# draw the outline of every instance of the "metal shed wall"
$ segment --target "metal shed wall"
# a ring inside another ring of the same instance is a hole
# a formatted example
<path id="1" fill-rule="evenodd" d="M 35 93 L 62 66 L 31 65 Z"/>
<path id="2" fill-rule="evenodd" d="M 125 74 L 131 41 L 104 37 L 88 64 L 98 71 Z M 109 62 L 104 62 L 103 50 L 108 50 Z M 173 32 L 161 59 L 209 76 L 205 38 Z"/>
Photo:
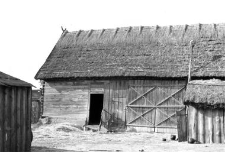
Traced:
<path id="1" fill-rule="evenodd" d="M 31 85 L 30 87 L 12 86 L 1 86 L 0 84 L 0 152 L 21 152 L 30 151 L 31 143 L 31 93 Z"/>

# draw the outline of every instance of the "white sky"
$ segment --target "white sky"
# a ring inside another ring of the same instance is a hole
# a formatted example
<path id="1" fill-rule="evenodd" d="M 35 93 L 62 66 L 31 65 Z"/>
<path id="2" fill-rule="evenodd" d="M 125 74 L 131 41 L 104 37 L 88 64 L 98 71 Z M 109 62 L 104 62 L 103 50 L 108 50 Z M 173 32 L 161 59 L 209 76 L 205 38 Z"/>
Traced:
<path id="1" fill-rule="evenodd" d="M 39 82 L 34 79 L 34 76 L 45 61 L 62 33 L 61 26 L 66 27 L 68 31 L 85 30 L 107 28 L 111 28 L 131 26 L 174 25 L 205 23 L 225 23 L 225 0 L 138 0 L 57 0 L 17 0 L 13 1 L 7 0 L 0 0 L 0 71 L 21 79 L 39 87 Z"/>

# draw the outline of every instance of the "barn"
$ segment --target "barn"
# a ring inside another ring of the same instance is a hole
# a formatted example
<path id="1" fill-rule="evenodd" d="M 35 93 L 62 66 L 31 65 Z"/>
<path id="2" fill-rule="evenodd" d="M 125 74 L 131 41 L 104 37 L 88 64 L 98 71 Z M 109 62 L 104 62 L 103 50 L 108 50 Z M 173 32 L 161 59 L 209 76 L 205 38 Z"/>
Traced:
<path id="1" fill-rule="evenodd" d="M 31 93 L 32 95 L 31 90 L 32 85 L 28 83 L 6 74 L 2 72 L 0 72 L 0 151 L 3 152 L 22 152 L 29 151 L 31 146 Z"/>
<path id="2" fill-rule="evenodd" d="M 225 123 L 224 119 L 225 115 L 224 113 L 225 105 L 225 82 L 217 79 L 212 79 L 210 80 L 195 80 L 188 83 L 185 97 L 184 98 L 184 104 L 188 106 L 188 126 L 187 124 L 188 132 L 188 138 L 193 139 L 201 143 L 224 143 L 225 141 L 224 127 Z"/>
<path id="3" fill-rule="evenodd" d="M 55 122 L 69 121 L 81 125 L 97 125 L 102 121 L 106 128 L 123 129 L 132 127 L 139 131 L 170 132 L 176 132 L 177 128 L 176 112 L 184 109 L 183 99 L 187 82 L 189 58 L 191 53 L 190 48 L 190 41 L 193 41 L 192 68 L 191 74 L 193 79 L 204 79 L 217 78 L 224 79 L 225 73 L 224 50 L 225 24 L 198 24 L 194 25 L 158 26 L 123 27 L 121 28 L 84 31 L 82 30 L 71 32 L 64 30 L 61 36 L 43 65 L 36 74 L 35 78 L 43 80 L 44 96 L 44 115 L 52 117 Z"/>

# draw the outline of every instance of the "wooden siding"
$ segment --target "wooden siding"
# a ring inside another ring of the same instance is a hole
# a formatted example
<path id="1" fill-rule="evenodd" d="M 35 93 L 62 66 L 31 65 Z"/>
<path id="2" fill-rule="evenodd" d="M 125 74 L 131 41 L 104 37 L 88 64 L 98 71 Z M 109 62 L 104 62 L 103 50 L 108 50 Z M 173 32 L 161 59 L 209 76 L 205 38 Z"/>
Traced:
<path id="1" fill-rule="evenodd" d="M 78 124 L 79 125 L 84 125 L 87 117 L 88 109 L 88 101 L 89 87 L 88 83 L 83 82 L 47 82 L 49 83 L 45 83 L 44 102 L 44 111 L 43 115 L 52 117 L 57 122 L 61 122 L 65 121 L 74 122 Z"/>
<path id="2" fill-rule="evenodd" d="M 225 137 L 224 133 L 225 129 L 225 123 L 224 119 L 225 115 L 224 113 L 224 109 L 199 109 L 192 106 L 188 106 L 188 137 L 191 138 L 192 138 L 202 143 L 225 143 Z"/>
<path id="3" fill-rule="evenodd" d="M 83 125 L 88 122 L 89 113 L 90 97 L 91 94 L 104 94 L 103 108 L 106 112 L 102 114 L 103 121 L 112 121 L 111 126 L 106 126 L 112 129 L 125 129 L 127 124 L 132 120 L 136 119 L 137 115 L 141 115 L 145 117 L 144 114 L 148 108 L 135 107 L 131 108 L 137 110 L 136 114 L 133 112 L 131 112 L 128 106 L 132 99 L 136 98 L 140 93 L 144 93 L 150 89 L 149 87 L 156 87 L 156 91 L 150 92 L 152 93 L 146 95 L 150 102 L 151 101 L 162 106 L 155 108 L 152 113 L 148 114 L 149 119 L 151 118 L 159 126 L 152 126 L 153 130 L 149 124 L 145 124 L 143 120 L 139 119 L 135 120 L 139 126 L 131 126 L 136 128 L 139 131 L 154 131 L 156 127 L 158 132 L 166 132 L 168 131 L 167 127 L 174 127 L 170 130 L 176 131 L 176 119 L 175 112 L 185 106 L 180 103 L 183 98 L 183 90 L 178 90 L 183 88 L 185 84 L 185 81 L 163 80 L 112 80 L 102 81 L 98 80 L 94 81 L 74 81 L 70 80 L 72 81 L 45 82 L 44 103 L 44 116 L 50 116 L 56 118 L 61 122 L 64 121 L 68 121 L 73 122 L 80 125 Z M 147 106 L 146 105 L 152 106 L 145 103 L 149 101 L 140 100 L 137 105 Z M 163 113 L 164 111 L 168 116 L 167 118 Z M 134 90 L 132 92 L 132 86 Z M 172 105 L 174 107 L 169 107 Z"/>
<path id="4" fill-rule="evenodd" d="M 0 151 L 3 152 L 17 152 L 26 151 L 30 150 L 31 144 L 31 87 L 12 87 L 0 86 Z"/>

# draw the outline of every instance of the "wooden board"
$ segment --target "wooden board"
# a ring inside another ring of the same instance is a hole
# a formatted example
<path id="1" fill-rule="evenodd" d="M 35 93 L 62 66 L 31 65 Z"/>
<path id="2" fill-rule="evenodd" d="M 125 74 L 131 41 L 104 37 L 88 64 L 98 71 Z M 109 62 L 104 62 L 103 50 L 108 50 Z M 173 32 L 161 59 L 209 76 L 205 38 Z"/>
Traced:
<path id="1" fill-rule="evenodd" d="M 177 120 L 177 124 L 178 140 L 180 142 L 187 141 L 187 117 L 186 110 L 185 108 L 180 111 L 178 111 L 176 112 Z"/>

